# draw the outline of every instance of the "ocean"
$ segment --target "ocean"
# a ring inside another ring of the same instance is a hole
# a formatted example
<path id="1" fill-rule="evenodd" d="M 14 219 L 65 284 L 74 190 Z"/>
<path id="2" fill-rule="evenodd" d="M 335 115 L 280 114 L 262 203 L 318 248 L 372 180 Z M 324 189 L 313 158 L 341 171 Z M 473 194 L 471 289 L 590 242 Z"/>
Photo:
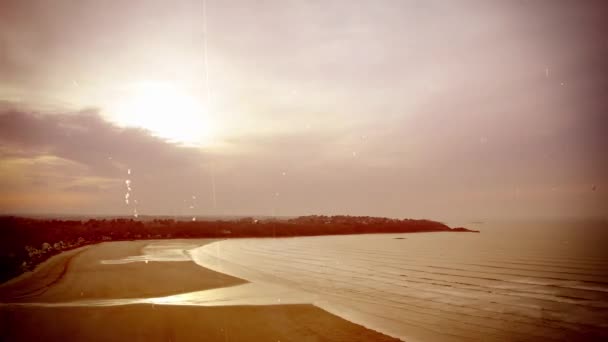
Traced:
<path id="1" fill-rule="evenodd" d="M 229 304 L 272 304 L 310 302 L 330 312 L 367 327 L 407 341 L 473 341 L 608 340 L 608 231 L 605 224 L 567 223 L 511 223 L 474 225 L 481 233 L 456 233 L 452 232 L 397 234 L 379 234 L 262 239 L 228 239 L 188 250 L 188 254 L 199 265 L 251 281 L 255 286 L 250 292 L 229 290 L 222 296 L 216 289 L 213 296 Z M 208 295 L 205 300 L 212 306 L 211 300 Z M 270 291 L 258 291 L 266 286 Z"/>

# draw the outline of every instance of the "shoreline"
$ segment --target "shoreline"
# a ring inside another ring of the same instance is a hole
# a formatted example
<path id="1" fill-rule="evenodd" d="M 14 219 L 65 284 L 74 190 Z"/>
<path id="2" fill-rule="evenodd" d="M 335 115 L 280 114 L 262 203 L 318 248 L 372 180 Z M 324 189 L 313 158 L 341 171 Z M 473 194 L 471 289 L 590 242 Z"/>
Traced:
<path id="1" fill-rule="evenodd" d="M 123 242 L 133 242 L 152 243 L 158 241 L 196 241 L 206 240 L 209 243 L 231 239 L 268 239 L 277 238 L 286 239 L 310 237 L 317 237 L 326 236 L 330 237 L 335 236 L 364 235 L 406 234 L 437 233 L 457 233 L 468 232 L 479 233 L 479 231 L 469 230 L 458 230 L 461 228 L 453 228 L 452 230 L 446 231 L 424 231 L 402 232 L 395 233 L 391 232 L 367 232 L 355 233 L 310 235 L 288 236 L 242 236 L 234 237 L 212 238 L 186 237 L 154 238 L 126 239 L 122 239 L 99 241 L 85 241 L 84 244 L 76 245 L 71 248 L 67 248 L 60 250 L 41 259 L 30 261 L 29 267 L 34 267 L 12 277 L 0 282 L 0 287 L 8 284 L 29 274 L 33 274 L 39 267 L 56 257 L 76 250 L 85 249 L 94 246 L 106 243 Z"/>
<path id="2" fill-rule="evenodd" d="M 191 261 L 180 260 L 178 254 L 160 254 L 148 259 L 132 259 L 143 254 L 146 247 L 155 252 L 155 245 L 176 246 L 175 251 L 194 243 L 199 247 L 215 240 L 184 239 L 180 240 L 152 240 L 100 243 L 61 253 L 50 258 L 29 274 L 20 276 L 0 286 L 0 331 L 5 331 L 7 339 L 21 341 L 43 338 L 49 340 L 105 340 L 118 338 L 122 340 L 142 339 L 165 340 L 171 336 L 180 340 L 198 340 L 202 336 L 211 341 L 222 341 L 228 336 L 235 340 L 304 340 L 312 338 L 341 341 L 358 340 L 398 341 L 393 338 L 344 319 L 312 304 L 236 305 L 203 306 L 174 303 L 131 303 L 108 306 L 69 306 L 73 303 L 99 300 L 110 301 L 114 299 L 171 298 L 208 290 L 221 292 L 227 288 L 237 289 L 250 283 L 245 280 L 204 268 Z M 102 263 L 105 261 L 127 260 L 127 263 Z M 34 287 L 46 289 L 43 291 L 23 291 Z M 42 307 L 36 303 L 46 303 L 55 307 Z M 22 293 L 21 297 L 13 297 L 17 293 Z M 12 295 L 13 303 L 7 302 Z M 168 258 L 174 261 L 160 261 Z"/>
<path id="3" fill-rule="evenodd" d="M 171 239 L 207 239 L 293 237 L 365 234 L 428 232 L 477 232 L 460 227 L 452 228 L 440 222 L 422 219 L 392 219 L 379 217 L 357 216 L 321 216 L 317 215 L 305 216 L 283 220 L 246 218 L 228 221 L 183 221 L 172 219 L 157 219 L 137 220 L 123 218 L 109 219 L 69 220 L 39 219 L 0 215 L 0 224 L 4 238 L 0 240 L 0 283 L 32 269 L 50 257 L 64 251 L 95 243 L 113 241 L 129 241 Z"/>
<path id="4" fill-rule="evenodd" d="M 172 261 L 155 261 L 127 264 L 106 264 L 102 261 L 142 255 L 144 247 L 157 243 L 169 243 L 183 245 L 185 240 L 179 240 L 152 240 L 105 242 L 85 246 L 55 255 L 45 261 L 34 270 L 0 285 L 0 301 L 13 298 L 19 302 L 30 302 L 37 300 L 44 302 L 65 302 L 71 300 L 95 300 L 168 296 L 177 294 L 247 283 L 241 279 L 203 268 L 188 260 Z M 214 240 L 195 239 L 190 241 L 201 246 Z"/>

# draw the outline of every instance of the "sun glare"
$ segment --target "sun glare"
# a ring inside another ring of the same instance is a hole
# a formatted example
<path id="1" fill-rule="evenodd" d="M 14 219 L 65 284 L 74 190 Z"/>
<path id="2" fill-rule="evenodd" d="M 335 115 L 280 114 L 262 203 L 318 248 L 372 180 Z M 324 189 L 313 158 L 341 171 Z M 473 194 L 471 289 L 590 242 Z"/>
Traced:
<path id="1" fill-rule="evenodd" d="M 209 141 L 211 134 L 211 123 L 202 103 L 196 99 L 172 84 L 159 82 L 147 82 L 134 85 L 129 91 L 129 96 L 116 105 L 112 113 L 114 121 L 123 126 L 138 127 L 146 129 L 155 135 L 173 142 L 189 145 L 202 145 Z"/>

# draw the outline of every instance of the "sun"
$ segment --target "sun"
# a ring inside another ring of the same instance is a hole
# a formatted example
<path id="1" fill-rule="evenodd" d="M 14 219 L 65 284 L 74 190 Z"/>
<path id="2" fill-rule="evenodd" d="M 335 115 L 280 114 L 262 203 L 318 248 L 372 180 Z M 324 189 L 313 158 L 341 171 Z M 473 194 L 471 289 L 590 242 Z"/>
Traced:
<path id="1" fill-rule="evenodd" d="M 132 85 L 127 91 L 128 95 L 113 106 L 111 116 L 120 126 L 139 127 L 148 130 L 154 135 L 172 142 L 188 145 L 202 145 L 210 140 L 212 131 L 210 118 L 201 101 L 171 83 L 159 82 L 143 82 Z"/>

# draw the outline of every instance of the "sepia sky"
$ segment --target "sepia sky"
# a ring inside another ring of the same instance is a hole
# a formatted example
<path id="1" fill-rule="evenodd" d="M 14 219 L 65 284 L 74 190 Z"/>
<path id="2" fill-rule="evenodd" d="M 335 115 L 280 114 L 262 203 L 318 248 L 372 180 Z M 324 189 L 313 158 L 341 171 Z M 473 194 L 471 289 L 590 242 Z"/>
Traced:
<path id="1" fill-rule="evenodd" d="M 0 1 L 0 214 L 103 214 L 240 215 L 346 214 L 460 220 L 479 220 L 503 218 L 572 218 L 607 217 L 608 197 L 608 6 L 602 1 L 195 1 Z"/>

